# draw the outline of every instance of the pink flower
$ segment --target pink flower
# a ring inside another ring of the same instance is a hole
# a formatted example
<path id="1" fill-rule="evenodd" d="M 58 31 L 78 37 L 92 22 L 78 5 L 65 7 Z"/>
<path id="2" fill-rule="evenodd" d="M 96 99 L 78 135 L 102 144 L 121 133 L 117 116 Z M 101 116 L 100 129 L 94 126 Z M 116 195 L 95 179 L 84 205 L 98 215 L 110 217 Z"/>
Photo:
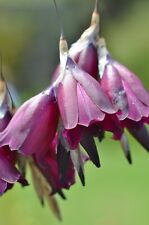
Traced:
<path id="1" fill-rule="evenodd" d="M 101 121 L 105 118 L 105 113 L 113 114 L 115 111 L 111 103 L 97 81 L 87 73 L 78 67 L 76 63 L 72 60 L 66 50 L 61 55 L 61 71 L 59 77 L 55 82 L 53 86 L 57 87 L 56 92 L 60 112 L 65 129 L 73 129 L 78 125 L 82 125 L 88 127 L 92 122 L 97 121 Z M 59 44 L 63 45 L 67 45 L 64 40 L 61 40 Z M 67 47 L 65 46 L 65 50 Z"/>
<path id="2" fill-rule="evenodd" d="M 18 181 L 20 181 L 23 185 L 28 184 L 22 180 L 21 182 L 21 175 L 17 169 L 15 167 L 16 160 L 17 154 L 16 152 L 11 152 L 8 147 L 1 147 L 0 150 L 0 195 L 1 195 L 7 190 L 12 187 L 12 185 Z"/>
<path id="3" fill-rule="evenodd" d="M 2 146 L 4 147 L 0 147 L 0 195 L 1 195 L 13 186 L 14 183 L 19 182 L 24 186 L 27 185 L 27 181 L 22 177 L 20 173 L 15 167 L 15 166 L 17 159 L 17 152 L 11 152 L 8 146 Z M 0 132 L 1 132 L 6 128 L 10 121 L 12 117 L 12 104 L 11 99 L 5 82 L 2 78 L 0 81 Z"/>
<path id="4" fill-rule="evenodd" d="M 36 152 L 45 151 L 48 147 L 50 143 L 54 138 L 57 127 L 59 116 L 57 105 L 54 97 L 53 90 L 50 88 L 30 99 L 23 104 L 17 111 L 6 128 L 1 134 L 0 139 L 0 146 L 8 145 L 11 150 L 19 150 L 23 154 L 30 155 Z"/>
<path id="5" fill-rule="evenodd" d="M 146 120 L 149 116 L 149 95 L 147 91 L 146 91 L 138 77 L 124 66 L 118 62 L 112 59 L 106 47 L 104 39 L 100 39 L 99 44 L 99 72 L 101 79 L 101 86 L 105 91 L 108 95 L 113 105 L 118 111 L 117 116 L 121 122 L 124 127 L 127 127 L 131 134 L 148 150 L 149 148 L 149 136 L 147 130 L 143 124 Z M 143 140 L 143 135 L 145 135 L 145 140 Z"/>

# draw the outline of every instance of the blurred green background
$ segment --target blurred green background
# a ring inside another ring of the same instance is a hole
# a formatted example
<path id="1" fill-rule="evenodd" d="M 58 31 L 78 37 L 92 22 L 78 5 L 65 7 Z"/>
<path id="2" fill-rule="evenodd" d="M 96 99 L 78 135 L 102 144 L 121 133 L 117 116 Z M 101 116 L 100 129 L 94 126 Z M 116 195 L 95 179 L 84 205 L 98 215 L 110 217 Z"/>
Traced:
<path id="1" fill-rule="evenodd" d="M 108 134 L 106 141 L 99 145 L 99 152 L 101 156 L 102 168 L 96 169 L 90 162 L 86 166 L 86 188 L 81 187 L 79 180 L 71 190 L 66 192 L 68 200 L 63 202 L 58 198 L 62 212 L 64 225 L 133 225 L 149 225 L 149 156 L 129 135 L 133 158 L 133 165 L 129 166 L 125 159 L 118 143 L 111 140 Z M 23 100 L 28 98 L 44 89 L 49 84 L 51 75 L 59 59 L 58 52 L 58 41 L 59 35 L 58 24 L 52 0 L 0 0 L 0 50 L 3 56 L 5 78 L 16 86 Z M 146 88 L 149 89 L 149 1 L 105 0 L 100 0 L 102 20 L 102 35 L 106 38 L 108 46 L 114 58 L 126 65 L 140 76 Z M 46 225 L 50 224 L 55 225 L 60 224 L 54 217 L 47 206 L 42 208 L 31 185 L 27 188 L 23 189 L 17 184 L 14 189 L 10 191 L 0 199 L 0 225 L 4 225 L 8 224 L 15 225 Z M 94 0 L 87 0 L 83 1 L 75 0 L 57 0 L 62 16 L 65 31 L 69 44 L 77 40 L 81 33 L 88 25 L 90 21 L 90 17 L 94 4 Z"/>

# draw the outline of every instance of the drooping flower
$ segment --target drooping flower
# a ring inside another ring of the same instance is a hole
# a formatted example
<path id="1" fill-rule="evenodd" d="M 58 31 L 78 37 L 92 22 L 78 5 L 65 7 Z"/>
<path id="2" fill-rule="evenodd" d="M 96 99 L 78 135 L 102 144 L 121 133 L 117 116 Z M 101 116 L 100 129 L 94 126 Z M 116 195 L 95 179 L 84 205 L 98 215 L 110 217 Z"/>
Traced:
<path id="1" fill-rule="evenodd" d="M 60 40 L 60 73 L 57 79 L 53 84 L 53 87 L 55 87 L 55 91 L 62 120 L 64 127 L 64 136 L 67 140 L 70 146 L 70 149 L 77 149 L 81 140 L 86 132 L 85 126 L 87 128 L 91 125 L 99 122 L 104 120 L 106 113 L 113 114 L 117 111 L 114 110 L 110 101 L 100 86 L 99 82 L 97 81 L 90 75 L 79 67 L 72 59 L 69 55 L 68 50 L 67 43 L 63 36 Z M 93 160 L 95 165 L 99 167 L 100 165 L 99 159 L 97 156 L 96 160 L 98 161 Z M 87 149 L 87 144 L 86 149 L 91 159 L 93 158 Z M 91 134 L 91 138 L 94 142 L 92 134 Z M 100 131 L 100 125 L 99 128 Z"/>
<path id="2" fill-rule="evenodd" d="M 92 15 L 90 27 L 88 29 L 84 31 L 79 40 L 73 44 L 69 50 L 69 56 L 76 62 L 78 66 L 86 72 L 97 80 L 98 80 L 97 73 L 98 75 L 98 57 L 97 53 L 99 49 L 98 46 L 99 35 L 100 27 L 100 16 L 98 8 L 98 1 L 99 0 L 95 1 L 95 7 Z M 125 155 L 130 163 L 131 163 L 131 158 L 130 154 L 129 145 L 126 135 L 124 134 L 124 130 L 120 123 L 118 119 L 115 115 L 111 115 L 107 113 L 106 113 L 104 119 L 97 124 L 97 120 L 93 125 L 90 126 L 92 127 L 96 127 L 96 130 L 98 126 L 98 128 L 99 134 L 102 129 L 102 132 L 107 131 L 109 131 L 113 133 L 113 138 L 120 141 L 120 143 L 125 154 Z M 76 148 L 77 145 L 81 139 L 81 136 L 84 135 L 83 127 L 79 125 L 78 129 L 77 127 L 71 130 L 65 131 L 65 135 L 68 140 L 69 143 L 72 148 Z M 60 64 L 55 71 L 54 76 L 52 80 L 53 82 L 60 74 Z M 96 157 L 93 161 L 95 165 L 99 167 L 100 163 L 99 161 L 99 157 Z M 82 108 L 81 110 L 85 117 L 86 113 L 90 110 L 86 110 L 86 108 Z M 90 134 L 91 136 L 92 142 L 93 144 L 93 136 L 94 135 Z M 81 109 L 82 102 L 80 103 L 80 107 Z M 86 137 L 86 141 L 87 143 L 87 138 Z M 87 144 L 85 145 L 87 148 Z M 90 153 L 90 157 L 92 157 L 91 155 Z M 93 145 L 92 148 L 94 148 Z"/>
<path id="3" fill-rule="evenodd" d="M 54 96 L 53 89 L 50 88 L 30 99 L 23 104 L 17 111 L 6 128 L 1 134 L 0 139 L 0 146 L 8 145 L 11 150 L 19 150 L 23 154 L 30 155 L 36 152 L 43 152 L 47 149 L 49 144 L 54 138 L 57 127 L 59 116 L 58 108 Z"/>
<path id="4" fill-rule="evenodd" d="M 17 152 L 11 152 L 8 146 L 2 146 L 4 147 L 0 147 L 0 195 L 1 195 L 13 186 L 14 183 L 19 182 L 23 185 L 27 185 L 27 181 L 21 176 L 20 172 L 16 169 L 15 165 L 17 160 Z M 3 76 L 0 81 L 0 132 L 1 132 L 6 128 L 10 121 L 12 117 L 12 113 L 13 107 L 12 109 L 13 104 L 11 100 L 9 92 L 7 88 L 7 85 L 3 78 Z"/>
<path id="5" fill-rule="evenodd" d="M 63 123 L 65 129 L 73 129 L 78 125 L 82 125 L 88 127 L 92 121 L 101 121 L 105 118 L 105 113 L 113 114 L 115 111 L 111 103 L 108 98 L 104 92 L 101 88 L 99 83 L 92 77 L 87 73 L 78 67 L 76 63 L 74 62 L 68 54 L 68 50 L 66 41 L 62 38 L 60 41 L 60 49 L 61 69 L 59 77 L 53 85 L 56 86 L 56 93 L 59 107 Z"/>
<path id="6" fill-rule="evenodd" d="M 89 106 L 89 101 L 84 101 L 87 97 L 86 93 L 82 90 L 82 86 L 77 85 L 79 111 L 81 115 L 80 119 L 84 118 L 83 123 L 79 123 L 76 128 L 68 128 L 64 132 L 67 139 L 71 147 L 72 148 L 76 148 L 81 140 L 82 135 L 84 135 L 84 130 L 83 126 L 90 126 L 90 120 L 92 125 L 93 122 L 95 124 L 91 126 L 96 126 L 97 121 L 101 121 L 98 124 L 98 130 L 100 131 L 101 129 L 105 131 L 109 131 L 113 133 L 114 139 L 120 140 L 121 145 L 127 158 L 131 163 L 131 158 L 129 150 L 129 146 L 128 141 L 124 132 L 123 128 L 118 120 L 116 116 L 112 116 L 107 113 L 103 114 L 103 119 L 98 120 L 97 118 L 94 122 L 93 117 L 102 113 L 96 110 L 96 115 L 91 112 L 94 108 Z M 98 73 L 98 57 L 97 53 L 98 47 L 97 42 L 99 38 L 99 22 L 100 18 L 98 8 L 98 1 L 95 2 L 95 8 L 93 12 L 91 21 L 91 25 L 88 29 L 84 31 L 80 38 L 77 42 L 73 44 L 69 50 L 69 56 L 74 60 L 78 67 L 82 69 L 86 74 L 91 76 L 96 79 L 98 79 L 97 75 Z M 54 74 L 54 78 L 51 80 L 53 81 L 60 76 L 60 64 L 56 70 Z M 72 109 L 71 115 L 77 116 L 77 107 L 76 112 Z M 96 157 L 96 161 L 95 165 L 100 165 L 99 159 L 100 158 Z M 77 99 L 76 96 L 75 104 L 71 104 L 76 106 Z M 96 97 L 101 94 L 96 92 Z M 65 65 L 64 60 L 60 63 Z M 91 139 L 93 139 L 93 135 L 91 133 Z M 84 120 L 85 122 L 87 124 L 84 124 Z M 69 100 L 69 95 L 68 98 Z M 67 104 L 62 104 L 65 105 Z M 95 112 L 95 107 L 94 110 Z M 91 153 L 90 156 L 91 158 Z"/>
<path id="7" fill-rule="evenodd" d="M 108 95 L 114 107 L 118 110 L 117 115 L 118 118 L 121 122 L 122 126 L 127 127 L 131 134 L 148 150 L 149 148 L 149 141 L 147 144 L 147 139 L 149 140 L 149 136 L 147 131 L 143 123 L 144 119 L 149 117 L 149 96 L 148 92 L 144 88 L 142 83 L 136 75 L 121 64 L 113 59 L 112 58 L 107 50 L 105 42 L 102 37 L 99 41 L 99 72 L 101 80 L 100 81 L 102 87 Z M 146 142 L 144 145 L 143 134 L 147 135 Z"/>

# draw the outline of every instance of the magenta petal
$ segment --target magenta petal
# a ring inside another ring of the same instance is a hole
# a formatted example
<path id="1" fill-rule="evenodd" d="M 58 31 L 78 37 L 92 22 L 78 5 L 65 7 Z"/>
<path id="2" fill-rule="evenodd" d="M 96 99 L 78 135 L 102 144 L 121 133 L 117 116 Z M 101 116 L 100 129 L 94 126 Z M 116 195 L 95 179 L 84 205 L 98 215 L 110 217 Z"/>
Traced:
<path id="1" fill-rule="evenodd" d="M 96 79 L 97 79 L 98 69 L 98 60 L 97 51 L 94 45 L 92 44 L 88 44 L 80 53 L 79 59 L 80 60 L 76 61 L 79 67 L 80 67 L 86 72 Z"/>
<path id="2" fill-rule="evenodd" d="M 118 69 L 120 75 L 123 79 L 127 81 L 133 91 L 138 99 L 143 103 L 148 106 L 149 106 L 149 94 L 145 89 L 142 83 L 138 77 L 132 72 L 129 70 L 123 65 L 117 62 L 114 62 L 115 67 Z"/>
<path id="3" fill-rule="evenodd" d="M 11 149 L 12 150 L 16 150 L 20 148 L 22 144 L 25 140 L 30 131 L 30 126 L 33 122 L 33 115 L 36 108 L 39 102 L 38 101 L 38 96 L 35 96 L 23 104 L 16 113 L 7 127 L 2 134 L 2 144 L 5 145 L 9 145 Z M 0 146 L 1 144 L 1 137 L 0 139 Z M 27 127 L 28 127 L 28 129 L 24 129 Z M 31 103 L 34 102 L 33 104 Z M 28 112 L 29 110 L 29 114 Z"/>
<path id="4" fill-rule="evenodd" d="M 132 92 L 131 88 L 128 83 L 124 80 L 122 80 L 125 91 L 127 94 L 129 109 L 129 111 L 128 118 L 135 121 L 139 121 L 143 118 L 141 117 L 147 117 L 149 114 L 149 108 L 147 107 L 139 101 L 135 94 Z"/>
<path id="5" fill-rule="evenodd" d="M 5 191 L 7 188 L 7 182 L 4 181 L 0 179 L 0 195 L 2 195 Z"/>
<path id="6" fill-rule="evenodd" d="M 119 118 L 119 119 L 123 120 L 124 119 L 128 116 L 128 106 L 127 97 L 124 89 L 123 86 L 122 82 L 117 70 L 110 64 L 107 64 L 105 68 L 103 76 L 101 80 L 101 87 L 103 88 L 110 98 L 112 103 L 118 112 L 117 114 Z"/>
<path id="7" fill-rule="evenodd" d="M 75 149 L 78 148 L 79 143 L 81 139 L 82 135 L 84 131 L 84 127 L 83 126 L 79 126 L 79 125 L 74 128 L 75 129 L 64 130 L 63 134 L 67 141 L 71 149 Z"/>
<path id="8" fill-rule="evenodd" d="M 108 131 L 113 133 L 114 134 L 113 137 L 115 140 L 120 140 L 122 136 L 123 132 L 123 129 L 120 122 L 115 114 L 114 115 L 110 115 L 106 114 L 106 116 L 104 120 L 103 121 L 102 123 L 101 121 L 101 125 L 105 131 Z"/>
<path id="9" fill-rule="evenodd" d="M 88 96 L 90 97 L 94 104 L 98 106 L 101 110 L 110 114 L 115 113 L 115 109 L 113 109 L 113 107 L 110 101 L 107 96 L 102 89 L 99 83 L 92 77 L 87 73 L 77 67 L 73 61 L 69 58 L 68 59 L 68 63 L 67 63 L 70 68 L 71 72 L 73 76 L 82 86 Z"/>
<path id="10" fill-rule="evenodd" d="M 96 121 L 102 121 L 104 119 L 105 115 L 91 100 L 84 90 L 82 86 L 78 83 L 77 86 L 78 105 L 79 111 L 79 124 L 82 125 L 83 125 L 88 127 L 91 122 Z"/>
<path id="11" fill-rule="evenodd" d="M 69 189 L 72 184 L 74 184 L 75 180 L 75 173 L 74 168 L 72 162 L 70 158 L 70 152 L 66 150 L 64 145 L 55 137 L 55 138 L 49 147 L 48 151 L 44 154 L 40 156 L 40 157 L 35 154 L 35 156 L 36 164 L 41 171 L 43 175 L 47 180 L 52 188 L 52 193 L 56 193 L 57 192 L 61 194 L 64 198 L 63 194 L 61 193 L 61 189 L 64 188 Z"/>
<path id="12" fill-rule="evenodd" d="M 70 129 L 75 128 L 78 122 L 78 111 L 77 92 L 77 83 L 73 77 L 72 76 L 67 70 L 66 73 L 62 83 L 59 84 L 58 89 L 58 103 L 61 115 L 64 125 L 65 129 Z"/>
<path id="13" fill-rule="evenodd" d="M 0 155 L 0 179 L 1 179 L 6 182 L 10 183 L 14 183 L 19 180 L 20 176 L 20 174 L 17 170 L 5 157 Z"/>
<path id="14" fill-rule="evenodd" d="M 19 150 L 25 154 L 29 155 L 37 151 L 44 151 L 47 146 L 50 142 L 54 138 L 57 126 L 58 118 L 58 109 L 56 103 L 51 98 L 50 94 L 44 92 L 32 98 L 23 104 L 18 110 L 10 122 L 7 127 L 2 133 L 0 137 L 0 146 L 8 145 L 11 150 Z"/>

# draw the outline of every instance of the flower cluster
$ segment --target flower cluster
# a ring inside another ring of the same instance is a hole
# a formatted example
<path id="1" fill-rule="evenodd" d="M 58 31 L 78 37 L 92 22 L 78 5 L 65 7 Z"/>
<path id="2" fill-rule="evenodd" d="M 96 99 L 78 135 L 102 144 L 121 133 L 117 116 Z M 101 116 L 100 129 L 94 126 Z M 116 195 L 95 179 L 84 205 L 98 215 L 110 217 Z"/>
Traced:
<path id="1" fill-rule="evenodd" d="M 83 185 L 85 185 L 84 166 L 86 161 L 91 160 L 96 167 L 100 167 L 100 160 L 94 138 L 97 137 L 101 141 L 103 140 L 107 131 L 113 133 L 113 139 L 119 141 L 126 157 L 129 163 L 132 162 L 129 144 L 124 129 L 126 128 L 147 151 L 149 150 L 149 135 L 144 124 L 149 122 L 149 93 L 146 91 L 138 77 L 124 66 L 112 58 L 106 46 L 104 38 L 100 37 L 100 28 L 99 24 L 100 20 L 97 3 L 92 15 L 90 27 L 84 31 L 78 41 L 68 48 L 67 42 L 62 34 L 59 41 L 60 63 L 56 69 L 50 86 L 42 92 L 26 101 L 15 113 L 12 113 L 13 109 L 9 93 L 4 80 L 1 80 L 0 97 L 0 188 L 0 194 L 4 193 L 10 186 L 17 181 L 27 184 L 23 177 L 25 173 L 26 162 L 28 162 L 31 169 L 34 185 L 42 204 L 44 203 L 45 197 L 48 198 L 54 212 L 60 218 L 59 210 L 53 194 L 58 193 L 62 198 L 66 198 L 62 189 L 69 189 L 75 182 L 75 171 L 77 171 Z M 14 166 L 18 160 L 18 169 Z"/>

